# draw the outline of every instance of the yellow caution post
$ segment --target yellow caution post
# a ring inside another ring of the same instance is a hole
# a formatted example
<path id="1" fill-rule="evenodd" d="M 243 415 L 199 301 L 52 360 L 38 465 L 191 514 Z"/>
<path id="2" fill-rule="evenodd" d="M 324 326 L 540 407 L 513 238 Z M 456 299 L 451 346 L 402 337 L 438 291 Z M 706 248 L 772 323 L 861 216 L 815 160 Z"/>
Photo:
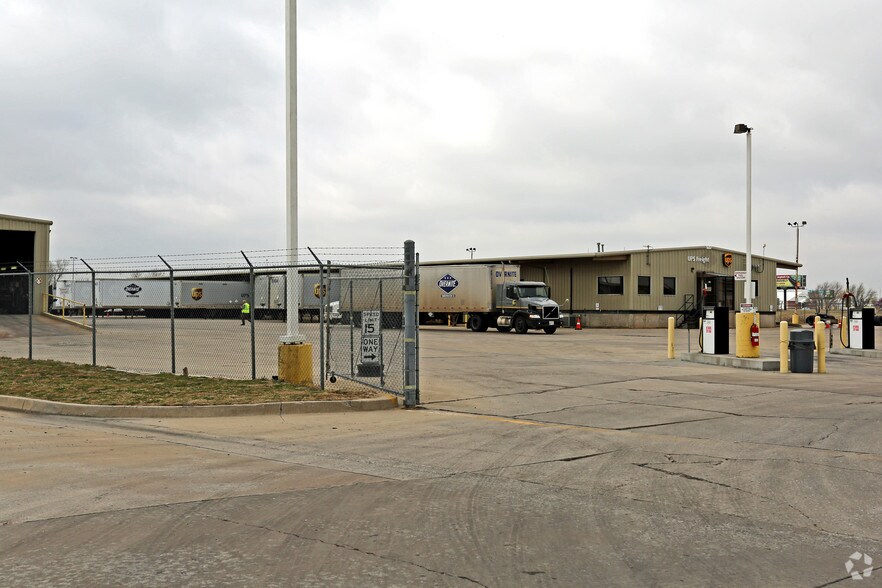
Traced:
<path id="1" fill-rule="evenodd" d="M 789 336 L 788 323 L 785 321 L 781 321 L 780 326 L 780 373 L 789 373 L 789 356 L 788 352 L 789 348 Z"/>
<path id="2" fill-rule="evenodd" d="M 822 374 L 826 372 L 826 324 L 817 316 L 814 324 L 815 344 L 818 355 L 818 373 Z"/>
<path id="3" fill-rule="evenodd" d="M 799 325 L 800 321 L 799 317 L 797 313 L 793 313 L 791 320 L 791 324 L 795 327 Z"/>
<path id="4" fill-rule="evenodd" d="M 757 313 L 735 313 L 736 339 L 736 358 L 758 358 L 760 355 L 760 345 L 753 346 L 751 342 L 751 327 L 755 324 Z"/>
<path id="5" fill-rule="evenodd" d="M 290 383 L 305 385 L 313 385 L 312 352 L 312 345 L 307 343 L 300 344 L 280 344 L 278 348 L 278 367 L 279 371 L 278 376 L 280 380 Z"/>
<path id="6" fill-rule="evenodd" d="M 675 317 L 668 317 L 668 359 L 674 359 L 675 357 L 674 339 L 675 331 Z"/>

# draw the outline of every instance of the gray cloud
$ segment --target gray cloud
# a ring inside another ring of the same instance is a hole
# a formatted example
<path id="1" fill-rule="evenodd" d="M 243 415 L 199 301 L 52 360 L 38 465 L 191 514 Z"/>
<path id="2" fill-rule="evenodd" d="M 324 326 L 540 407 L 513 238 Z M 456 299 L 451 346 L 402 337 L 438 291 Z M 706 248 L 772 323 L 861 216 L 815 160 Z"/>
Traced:
<path id="1" fill-rule="evenodd" d="M 393 245 L 412 237 L 426 259 L 465 256 L 465 247 L 477 246 L 479 257 L 588 251 L 600 240 L 610 249 L 713 244 L 742 250 L 744 246 L 745 143 L 731 131 L 737 121 L 754 126 L 754 251 L 793 259 L 796 240 L 786 221 L 808 219 L 799 254 L 811 281 L 851 278 L 882 289 L 882 273 L 875 265 L 876 221 L 880 216 L 881 44 L 875 29 L 882 8 L 869 0 L 836 5 L 825 2 L 638 2 L 625 5 L 563 2 L 540 8 L 526 2 L 339 2 L 298 2 L 300 242 L 305 245 Z M 0 5 L 0 206 L 5 213 L 54 219 L 53 257 L 279 248 L 285 244 L 284 1 L 69 2 L 33 0 Z"/>

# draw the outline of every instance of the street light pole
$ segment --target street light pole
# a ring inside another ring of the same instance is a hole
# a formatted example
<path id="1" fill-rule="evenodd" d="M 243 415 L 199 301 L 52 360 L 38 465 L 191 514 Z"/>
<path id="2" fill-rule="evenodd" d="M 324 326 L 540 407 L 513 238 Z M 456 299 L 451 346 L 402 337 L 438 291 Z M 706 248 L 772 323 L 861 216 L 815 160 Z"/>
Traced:
<path id="1" fill-rule="evenodd" d="M 745 301 L 748 306 L 752 306 L 752 266 L 751 243 L 751 198 L 752 180 L 751 167 L 752 149 L 751 142 L 752 136 L 751 132 L 753 129 L 744 124 L 736 124 L 734 131 L 735 134 L 746 134 L 747 155 L 746 176 L 747 193 L 746 198 L 746 271 L 745 296 Z"/>
<path id="2" fill-rule="evenodd" d="M 298 186 L 297 153 L 297 77 L 296 0 L 286 0 L 286 162 L 286 244 L 287 248 L 286 293 L 286 318 L 287 334 L 280 339 L 283 344 L 301 344 L 305 341 L 299 330 L 299 311 L 301 288 L 297 269 L 298 257 Z"/>
<path id="3" fill-rule="evenodd" d="M 466 251 L 470 253 L 470 259 L 472 259 L 474 258 L 474 254 L 477 248 L 471 247 L 467 248 Z"/>
<path id="4" fill-rule="evenodd" d="M 799 276 L 800 278 L 799 267 L 799 239 L 800 229 L 807 225 L 807 223 L 805 220 L 797 222 L 799 221 L 788 222 L 788 226 L 792 227 L 796 229 L 796 280 L 794 281 L 795 287 L 795 306 L 799 308 L 798 294 L 800 283 Z"/>

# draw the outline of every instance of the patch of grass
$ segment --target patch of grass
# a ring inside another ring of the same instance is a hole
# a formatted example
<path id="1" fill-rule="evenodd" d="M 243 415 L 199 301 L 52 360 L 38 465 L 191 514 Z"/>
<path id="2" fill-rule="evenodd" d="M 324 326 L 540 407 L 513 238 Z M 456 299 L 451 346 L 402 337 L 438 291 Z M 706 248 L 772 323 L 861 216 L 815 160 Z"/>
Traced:
<path id="1" fill-rule="evenodd" d="M 312 400 L 341 400 L 376 397 L 376 393 L 370 390 L 324 392 L 315 388 L 267 380 L 238 380 L 184 376 L 168 374 L 141 374 L 119 371 L 115 369 L 54 361 L 18 359 L 0 357 L 0 394 L 62 402 L 86 404 L 170 406 L 238 404 Z"/>

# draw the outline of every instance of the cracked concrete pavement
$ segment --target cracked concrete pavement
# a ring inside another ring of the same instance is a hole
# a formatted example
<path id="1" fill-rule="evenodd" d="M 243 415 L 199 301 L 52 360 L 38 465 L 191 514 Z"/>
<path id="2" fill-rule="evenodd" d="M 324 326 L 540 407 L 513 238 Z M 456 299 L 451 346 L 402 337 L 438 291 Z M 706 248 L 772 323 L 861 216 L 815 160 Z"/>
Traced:
<path id="1" fill-rule="evenodd" d="M 852 581 L 843 564 L 857 550 L 882 564 L 882 359 L 830 357 L 827 375 L 756 372 L 667 360 L 664 331 L 587 330 L 518 336 L 438 328 L 421 331 L 422 409 L 359 413 L 196 419 L 89 419 L 0 412 L 0 493 L 0 576 L 8 586 L 176 585 L 591 586 L 677 585 L 700 586 L 846 586 Z M 882 585 L 882 570 L 861 585 Z M 678 349 L 685 350 L 686 334 L 678 331 Z"/>

